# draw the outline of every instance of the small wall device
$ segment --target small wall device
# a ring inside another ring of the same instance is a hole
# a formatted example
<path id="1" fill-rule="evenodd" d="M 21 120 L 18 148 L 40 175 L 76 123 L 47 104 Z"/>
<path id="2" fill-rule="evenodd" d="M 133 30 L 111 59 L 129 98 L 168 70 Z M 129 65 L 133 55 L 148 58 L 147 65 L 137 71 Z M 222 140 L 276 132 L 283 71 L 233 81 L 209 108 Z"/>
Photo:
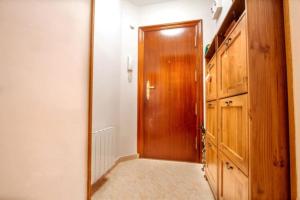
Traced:
<path id="1" fill-rule="evenodd" d="M 133 70 L 133 64 L 132 57 L 131 56 L 127 56 L 127 70 L 128 72 L 132 72 Z"/>
<path id="2" fill-rule="evenodd" d="M 212 14 L 212 18 L 215 20 L 217 20 L 219 17 L 222 10 L 222 0 L 212 0 L 211 10 Z"/>
<path id="3" fill-rule="evenodd" d="M 128 78 L 128 82 L 130 83 L 132 82 L 133 74 L 133 70 L 134 64 L 133 60 L 131 56 L 127 56 L 127 61 L 126 65 L 127 65 Z"/>

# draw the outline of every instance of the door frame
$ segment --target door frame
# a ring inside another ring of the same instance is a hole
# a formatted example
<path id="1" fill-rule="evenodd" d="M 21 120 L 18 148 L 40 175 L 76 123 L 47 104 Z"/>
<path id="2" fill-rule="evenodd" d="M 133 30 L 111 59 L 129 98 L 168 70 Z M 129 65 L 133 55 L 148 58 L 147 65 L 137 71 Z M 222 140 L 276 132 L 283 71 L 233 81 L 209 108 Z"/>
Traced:
<path id="1" fill-rule="evenodd" d="M 92 129 L 93 123 L 92 125 L 93 113 L 93 85 L 94 77 L 93 79 L 94 69 L 94 39 L 95 19 L 95 0 L 91 0 L 90 5 L 90 33 L 89 58 L 89 81 L 88 96 L 89 94 L 88 103 L 88 120 L 87 141 L 87 177 L 86 182 L 87 184 L 86 189 L 87 187 L 87 192 L 86 196 L 87 200 L 91 200 L 92 194 Z"/>
<path id="2" fill-rule="evenodd" d="M 197 146 L 198 146 L 196 162 L 202 162 L 202 157 L 201 150 L 203 147 L 201 140 L 202 137 L 201 128 L 204 122 L 204 106 L 203 104 L 204 100 L 203 89 L 204 91 L 203 74 L 203 24 L 201 19 L 199 20 L 185 21 L 183 22 L 171 23 L 149 26 L 144 26 L 139 28 L 138 39 L 138 112 L 137 125 L 138 123 L 137 132 L 137 145 L 138 153 L 140 157 L 144 157 L 144 133 L 143 129 L 144 127 L 143 122 L 144 110 L 144 106 L 143 101 L 145 92 L 144 89 L 144 42 L 144 33 L 150 31 L 184 27 L 196 27 L 195 31 L 196 35 L 195 40 L 195 48 L 197 56 L 196 59 L 196 66 L 197 74 L 194 76 L 197 76 L 197 92 L 196 96 L 197 100 L 197 122 L 196 126 L 197 130 Z"/>

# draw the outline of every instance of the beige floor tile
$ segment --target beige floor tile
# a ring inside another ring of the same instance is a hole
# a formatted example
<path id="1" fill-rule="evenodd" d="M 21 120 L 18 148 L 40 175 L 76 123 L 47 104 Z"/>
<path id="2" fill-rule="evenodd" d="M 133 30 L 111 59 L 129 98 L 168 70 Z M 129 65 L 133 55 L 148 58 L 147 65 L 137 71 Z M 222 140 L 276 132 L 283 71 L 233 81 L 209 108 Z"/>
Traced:
<path id="1" fill-rule="evenodd" d="M 95 193 L 92 199 L 95 200 L 212 200 L 214 199 L 210 189 L 203 175 L 200 164 L 189 163 L 181 162 L 165 161 L 145 159 L 137 159 L 135 160 L 127 161 L 121 163 L 108 174 L 106 183 Z"/>

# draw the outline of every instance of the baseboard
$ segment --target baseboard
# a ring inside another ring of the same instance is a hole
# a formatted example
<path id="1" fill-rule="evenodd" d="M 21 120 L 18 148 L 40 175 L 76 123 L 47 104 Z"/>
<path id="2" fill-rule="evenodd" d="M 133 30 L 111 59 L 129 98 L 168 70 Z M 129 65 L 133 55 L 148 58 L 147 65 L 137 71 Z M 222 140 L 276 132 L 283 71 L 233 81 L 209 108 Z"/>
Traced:
<path id="1" fill-rule="evenodd" d="M 116 162 L 116 164 L 121 163 L 119 162 L 124 162 L 130 160 L 138 159 L 139 157 L 139 155 L 137 154 L 132 154 L 134 155 L 123 156 L 119 158 Z"/>
<path id="2" fill-rule="evenodd" d="M 91 196 L 95 193 L 95 192 L 99 190 L 99 189 L 107 180 L 107 176 L 119 163 L 131 160 L 137 159 L 139 158 L 139 154 L 132 154 L 134 155 L 123 156 L 116 160 L 114 165 L 102 176 L 93 184 L 92 183 Z"/>

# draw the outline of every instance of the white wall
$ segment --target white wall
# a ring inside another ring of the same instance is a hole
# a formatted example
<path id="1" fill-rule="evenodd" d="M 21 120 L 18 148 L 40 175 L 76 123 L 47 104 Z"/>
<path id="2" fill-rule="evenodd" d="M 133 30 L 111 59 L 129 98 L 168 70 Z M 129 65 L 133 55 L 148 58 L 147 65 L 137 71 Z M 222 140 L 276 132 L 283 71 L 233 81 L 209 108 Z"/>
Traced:
<path id="1" fill-rule="evenodd" d="M 210 6 L 209 1 L 197 0 L 175 0 L 177 1 L 172 1 L 144 6 L 140 8 L 140 26 L 168 23 L 175 22 L 194 20 L 199 19 L 203 19 L 204 40 L 204 46 L 211 41 L 211 39 L 215 30 L 215 25 L 211 17 Z"/>
<path id="2" fill-rule="evenodd" d="M 61 1 L 45 0 L 41 1 L 31 0 L 22 1 L 16 0 L 0 0 L 0 120 L 0 199 L 7 200 L 19 199 L 26 200 L 83 200 L 86 196 L 87 164 L 88 96 L 90 24 L 90 0 L 75 0 Z"/>
<path id="3" fill-rule="evenodd" d="M 122 38 L 121 49 L 122 53 L 121 58 L 120 93 L 120 132 L 118 145 L 119 147 L 119 155 L 123 156 L 135 154 L 137 153 L 137 69 L 138 37 L 138 21 L 139 17 L 138 12 L 138 7 L 127 1 L 122 1 L 122 25 L 121 30 Z M 131 56 L 133 60 L 133 70 L 131 82 L 128 78 L 130 74 L 128 74 L 127 67 L 127 56 Z M 129 28 L 134 25 L 134 29 Z"/>
<path id="4" fill-rule="evenodd" d="M 119 125 L 119 121 L 120 77 L 120 64 L 121 54 L 120 48 L 121 44 L 120 42 L 121 38 L 120 25 L 120 0 L 111 0 L 107 1 L 103 0 L 95 0 L 95 23 L 94 46 L 94 72 L 93 95 L 93 132 L 101 130 L 108 127 L 115 127 L 118 131 Z"/>
<path id="5" fill-rule="evenodd" d="M 293 86 L 294 92 L 294 99 L 295 127 L 295 132 L 296 142 L 295 140 L 296 148 L 296 156 L 297 174 L 297 178 L 298 182 L 297 184 L 298 198 L 299 200 L 300 190 L 300 145 L 299 147 L 300 141 L 300 59 L 299 55 L 300 51 L 300 42 L 299 38 L 300 32 L 299 22 L 300 16 L 300 0 L 289 0 L 290 4 L 290 20 L 291 34 L 292 52 L 293 74 L 294 88 Z"/>
<path id="6" fill-rule="evenodd" d="M 119 115 L 120 109 L 120 88 L 121 42 L 121 4 L 120 0 L 112 0 L 108 1 L 102 0 L 95 0 L 94 39 L 93 92 L 93 99 L 92 150 L 92 184 L 96 182 L 102 176 L 113 166 L 118 157 L 118 144 L 120 121 Z"/>

